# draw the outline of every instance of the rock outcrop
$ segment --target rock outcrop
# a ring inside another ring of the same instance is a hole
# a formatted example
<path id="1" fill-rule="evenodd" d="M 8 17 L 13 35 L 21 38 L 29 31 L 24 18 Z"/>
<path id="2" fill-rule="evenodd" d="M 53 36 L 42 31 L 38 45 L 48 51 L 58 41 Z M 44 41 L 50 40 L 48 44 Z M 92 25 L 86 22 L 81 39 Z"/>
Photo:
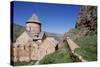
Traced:
<path id="1" fill-rule="evenodd" d="M 86 34 L 87 32 L 91 32 L 92 31 L 96 33 L 97 31 L 97 7 L 95 6 L 81 6 L 79 14 L 75 28 L 76 28 L 82 31 L 82 33 Z"/>
<path id="2" fill-rule="evenodd" d="M 97 7 L 95 6 L 84 6 L 84 5 L 80 7 L 79 16 L 78 14 L 77 20 L 75 26 L 75 28 L 70 29 L 70 31 L 65 33 L 64 36 L 65 37 L 69 37 L 73 40 L 77 40 L 75 39 L 86 36 L 92 34 L 92 35 L 97 33 Z"/>

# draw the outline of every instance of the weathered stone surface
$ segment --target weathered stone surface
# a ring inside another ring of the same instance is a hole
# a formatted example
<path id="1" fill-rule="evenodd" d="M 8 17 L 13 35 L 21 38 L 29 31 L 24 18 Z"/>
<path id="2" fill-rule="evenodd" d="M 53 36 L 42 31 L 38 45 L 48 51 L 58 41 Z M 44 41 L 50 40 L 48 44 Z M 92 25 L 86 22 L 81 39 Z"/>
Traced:
<path id="1" fill-rule="evenodd" d="M 95 6 L 81 6 L 78 18 L 77 22 L 75 27 L 83 31 L 81 32 L 84 34 L 88 32 L 88 31 L 92 31 L 97 32 L 97 7 Z"/>
<path id="2" fill-rule="evenodd" d="M 21 40 L 18 40 L 14 45 L 17 45 L 17 46 L 13 47 L 13 56 L 14 56 L 14 60 L 13 60 L 15 62 L 19 60 L 19 61 L 27 61 L 27 62 L 31 60 L 39 60 L 40 58 L 43 58 L 46 55 L 55 51 L 55 48 L 57 44 L 57 41 L 55 41 L 56 43 L 52 42 L 52 40 L 50 38 L 47 38 L 39 45 L 32 41 L 26 43 L 24 42 L 21 44 L 21 42 L 20 42 Z M 22 36 L 22 35 L 21 35 Z M 52 39 L 53 39 L 53 38 Z M 20 43 L 20 44 L 19 43 Z M 22 46 L 21 46 L 22 45 Z"/>

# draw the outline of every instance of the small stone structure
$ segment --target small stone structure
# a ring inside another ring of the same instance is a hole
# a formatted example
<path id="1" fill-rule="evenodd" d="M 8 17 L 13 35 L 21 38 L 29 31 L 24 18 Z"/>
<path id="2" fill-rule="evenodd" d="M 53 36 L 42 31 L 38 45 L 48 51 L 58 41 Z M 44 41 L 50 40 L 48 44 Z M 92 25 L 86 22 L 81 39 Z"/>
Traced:
<path id="1" fill-rule="evenodd" d="M 26 22 L 26 30 L 15 40 L 17 41 L 13 43 L 11 49 L 12 47 L 12 55 L 11 59 L 13 62 L 22 61 L 27 61 L 27 62 L 31 60 L 38 60 L 42 58 L 46 55 L 55 51 L 58 44 L 58 43 L 55 39 L 51 37 L 47 37 L 45 33 L 46 32 L 41 32 L 41 24 L 36 14 L 33 14 L 31 18 Z"/>

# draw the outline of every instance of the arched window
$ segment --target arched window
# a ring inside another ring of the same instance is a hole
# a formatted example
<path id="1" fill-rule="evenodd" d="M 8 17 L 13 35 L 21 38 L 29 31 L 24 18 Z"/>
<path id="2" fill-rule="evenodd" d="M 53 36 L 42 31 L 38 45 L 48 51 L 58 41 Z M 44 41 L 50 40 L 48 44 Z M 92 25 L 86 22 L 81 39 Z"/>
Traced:
<path id="1" fill-rule="evenodd" d="M 17 57 L 19 61 L 20 54 L 19 51 L 20 53 L 20 44 L 18 44 L 17 49 Z"/>
<path id="2" fill-rule="evenodd" d="M 32 51 L 32 45 L 29 45 L 28 47 L 29 51 Z"/>
<path id="3" fill-rule="evenodd" d="M 24 47 L 24 51 L 26 49 L 25 45 Z"/>
<path id="4" fill-rule="evenodd" d="M 55 50 L 58 50 L 58 43 L 55 48 Z"/>
<path id="5" fill-rule="evenodd" d="M 33 46 L 29 45 L 29 49 L 30 48 Z"/>
<path id="6" fill-rule="evenodd" d="M 20 48 L 20 44 L 18 44 L 17 48 Z"/>

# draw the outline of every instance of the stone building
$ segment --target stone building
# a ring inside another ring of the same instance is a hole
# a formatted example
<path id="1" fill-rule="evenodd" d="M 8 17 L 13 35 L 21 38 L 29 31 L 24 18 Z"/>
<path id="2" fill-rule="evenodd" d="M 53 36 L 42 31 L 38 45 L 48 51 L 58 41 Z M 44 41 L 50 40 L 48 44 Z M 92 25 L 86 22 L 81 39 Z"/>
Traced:
<path id="1" fill-rule="evenodd" d="M 42 58 L 46 55 L 55 51 L 57 47 L 58 43 L 55 39 L 51 37 L 47 37 L 44 31 L 43 33 L 41 30 L 41 24 L 36 14 L 33 14 L 31 18 L 29 18 L 29 19 L 26 23 L 26 30 L 15 40 L 17 41 L 12 44 L 12 56 L 11 58 L 13 62 L 22 61 L 27 61 L 27 62 L 31 60 L 38 60 Z"/>

